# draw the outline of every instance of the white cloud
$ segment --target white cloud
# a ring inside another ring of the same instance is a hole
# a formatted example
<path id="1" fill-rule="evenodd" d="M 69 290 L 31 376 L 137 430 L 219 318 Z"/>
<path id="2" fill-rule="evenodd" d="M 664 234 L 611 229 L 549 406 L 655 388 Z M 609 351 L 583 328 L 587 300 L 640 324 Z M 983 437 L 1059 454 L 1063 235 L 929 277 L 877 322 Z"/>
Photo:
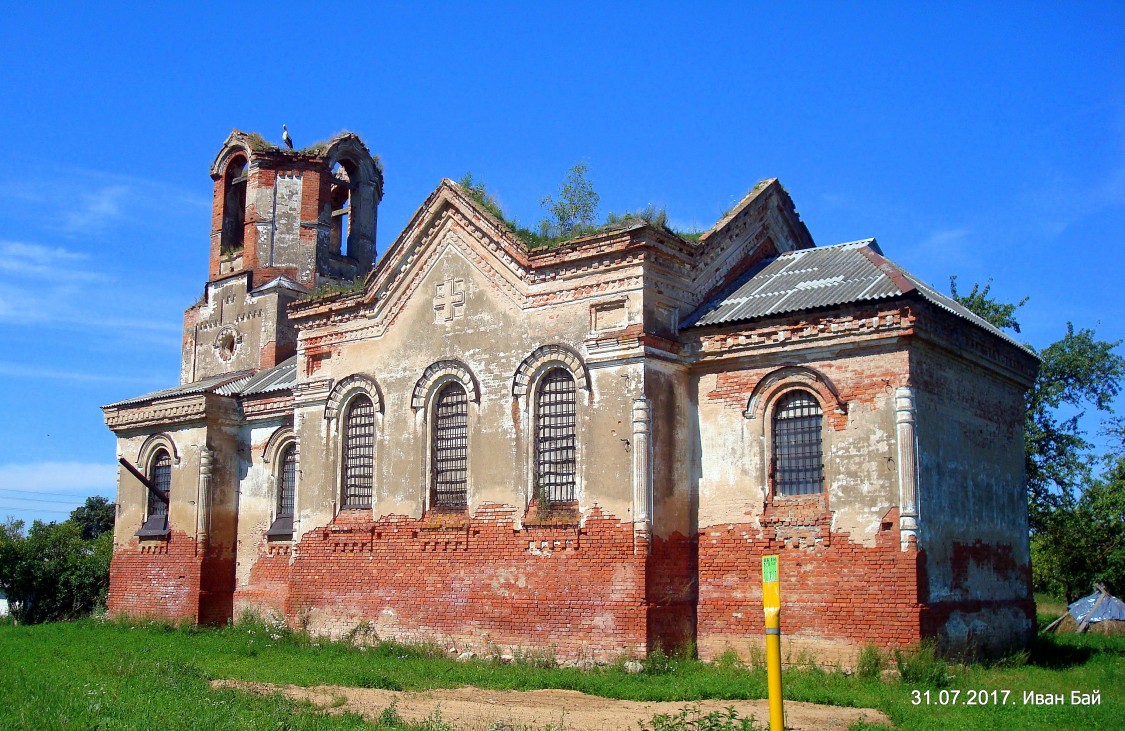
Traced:
<path id="1" fill-rule="evenodd" d="M 104 276 L 85 267 L 89 258 L 87 254 L 60 247 L 52 247 L 18 241 L 0 240 L 0 271 L 30 279 L 52 281 L 86 281 L 104 279 Z"/>
<path id="2" fill-rule="evenodd" d="M 47 494 L 100 494 L 113 495 L 116 489 L 117 466 L 110 462 L 38 462 L 34 463 L 0 464 L 0 488 L 6 491 L 35 492 Z"/>
<path id="3" fill-rule="evenodd" d="M 106 187 L 80 193 L 77 206 L 61 211 L 60 221 L 63 228 L 68 231 L 77 233 L 91 229 L 100 229 L 120 218 L 122 214 L 122 201 L 128 196 L 136 194 L 132 188 L 124 185 L 111 185 Z"/>

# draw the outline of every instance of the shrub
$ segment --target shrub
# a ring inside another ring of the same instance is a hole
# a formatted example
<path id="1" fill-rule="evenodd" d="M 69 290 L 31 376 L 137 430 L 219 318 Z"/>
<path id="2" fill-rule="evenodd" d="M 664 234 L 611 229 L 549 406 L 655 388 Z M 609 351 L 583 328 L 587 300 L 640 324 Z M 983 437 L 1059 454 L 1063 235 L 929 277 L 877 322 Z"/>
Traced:
<path id="1" fill-rule="evenodd" d="M 860 678 L 880 678 L 886 667 L 886 658 L 882 651 L 872 645 L 865 645 L 860 651 L 857 662 L 856 673 Z"/>
<path id="2" fill-rule="evenodd" d="M 950 679 L 947 663 L 937 655 L 936 647 L 933 642 L 927 640 L 911 648 L 905 649 L 896 648 L 894 652 L 895 663 L 903 682 L 930 686 L 939 688 L 947 685 Z"/>
<path id="3" fill-rule="evenodd" d="M 764 731 L 765 727 L 757 724 L 754 717 L 740 717 L 733 707 L 703 714 L 698 705 L 683 707 L 677 714 L 658 714 L 653 716 L 648 723 L 637 722 L 641 731 Z"/>

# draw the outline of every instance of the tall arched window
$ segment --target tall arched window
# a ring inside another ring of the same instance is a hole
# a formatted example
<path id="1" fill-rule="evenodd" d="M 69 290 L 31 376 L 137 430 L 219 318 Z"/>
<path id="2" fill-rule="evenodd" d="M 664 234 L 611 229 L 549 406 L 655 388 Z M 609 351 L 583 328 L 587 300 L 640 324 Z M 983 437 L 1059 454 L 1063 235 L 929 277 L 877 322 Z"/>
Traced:
<path id="1" fill-rule="evenodd" d="M 167 451 L 160 449 L 155 453 L 150 467 L 149 478 L 158 492 L 167 498 L 170 492 L 171 476 L 171 459 Z M 150 491 L 148 497 L 147 516 L 167 516 L 168 506 L 166 502 L 161 500 Z"/>
<path id="2" fill-rule="evenodd" d="M 374 444 L 374 429 L 375 415 L 374 406 L 370 398 L 363 393 L 354 397 L 348 405 L 344 421 L 343 478 L 343 508 L 362 508 L 371 506 L 373 494 Z"/>
<path id="3" fill-rule="evenodd" d="M 296 443 L 291 443 L 283 448 L 280 454 L 279 465 L 277 477 L 277 497 L 275 519 L 266 534 L 272 536 L 283 536 L 292 535 L 294 510 L 297 460 Z"/>
<path id="4" fill-rule="evenodd" d="M 241 251 L 244 244 L 245 216 L 248 169 L 246 158 L 240 156 L 235 158 L 229 163 L 224 179 L 224 195 L 220 254 L 226 255 Z"/>
<path id="5" fill-rule="evenodd" d="M 468 399 L 465 389 L 459 382 L 451 381 L 442 387 L 434 399 L 433 412 L 431 454 L 431 480 L 432 506 L 439 508 L 464 508 L 467 504 Z"/>
<path id="6" fill-rule="evenodd" d="M 570 502 L 576 500 L 576 390 L 574 377 L 565 368 L 552 368 L 541 378 L 536 390 L 535 433 L 535 470 L 534 497 L 542 503 Z"/>
<path id="7" fill-rule="evenodd" d="M 803 495 L 823 492 L 822 411 L 819 403 L 809 392 L 797 390 L 784 395 L 776 405 L 773 417 L 773 479 L 775 492 L 779 495 Z"/>
<path id="8" fill-rule="evenodd" d="M 136 535 L 142 537 L 160 537 L 168 535 L 168 501 L 170 494 L 172 460 L 167 450 L 161 448 L 156 451 L 150 460 L 147 472 L 148 479 L 154 490 L 147 490 L 146 520 Z"/>

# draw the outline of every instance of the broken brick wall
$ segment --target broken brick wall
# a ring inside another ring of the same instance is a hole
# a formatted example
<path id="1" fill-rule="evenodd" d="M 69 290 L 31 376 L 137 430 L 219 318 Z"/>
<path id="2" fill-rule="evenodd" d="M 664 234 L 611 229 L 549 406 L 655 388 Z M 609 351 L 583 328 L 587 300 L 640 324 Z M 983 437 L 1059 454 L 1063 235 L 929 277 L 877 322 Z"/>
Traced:
<path id="1" fill-rule="evenodd" d="M 926 340 L 914 343 L 911 353 L 911 373 L 915 391 L 919 455 L 918 476 L 920 543 L 926 554 L 923 627 L 927 635 L 934 635 L 949 651 L 994 653 L 1025 642 L 1034 628 L 1034 609 L 1030 589 L 1030 566 L 1023 442 L 1024 392 L 1034 371 L 1031 357 L 995 338 L 980 342 L 965 340 L 966 334 L 953 317 L 932 311 L 926 318 Z"/>

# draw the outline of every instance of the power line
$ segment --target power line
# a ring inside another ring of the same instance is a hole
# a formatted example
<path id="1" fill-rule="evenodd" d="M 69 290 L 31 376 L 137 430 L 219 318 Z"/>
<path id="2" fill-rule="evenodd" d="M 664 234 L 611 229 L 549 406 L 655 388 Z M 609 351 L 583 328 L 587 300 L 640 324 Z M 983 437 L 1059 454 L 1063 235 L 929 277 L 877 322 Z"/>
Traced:
<path id="1" fill-rule="evenodd" d="M 25 508 L 0 506 L 0 512 L 6 511 L 13 512 L 51 513 L 56 514 L 69 515 L 72 511 L 57 510 L 34 508 Z"/>
<path id="2" fill-rule="evenodd" d="M 70 505 L 79 504 L 74 500 L 53 500 L 34 498 L 30 498 L 14 496 L 3 496 L 3 499 L 10 500 L 14 500 L 26 502 L 33 502 L 50 503 Z"/>
<path id="3" fill-rule="evenodd" d="M 65 493 L 48 491 L 37 491 L 23 490 L 8 488 L 0 488 L 0 493 L 16 493 L 36 495 L 52 495 L 62 497 L 73 497 L 75 498 L 84 499 L 92 496 L 88 494 Z"/>

